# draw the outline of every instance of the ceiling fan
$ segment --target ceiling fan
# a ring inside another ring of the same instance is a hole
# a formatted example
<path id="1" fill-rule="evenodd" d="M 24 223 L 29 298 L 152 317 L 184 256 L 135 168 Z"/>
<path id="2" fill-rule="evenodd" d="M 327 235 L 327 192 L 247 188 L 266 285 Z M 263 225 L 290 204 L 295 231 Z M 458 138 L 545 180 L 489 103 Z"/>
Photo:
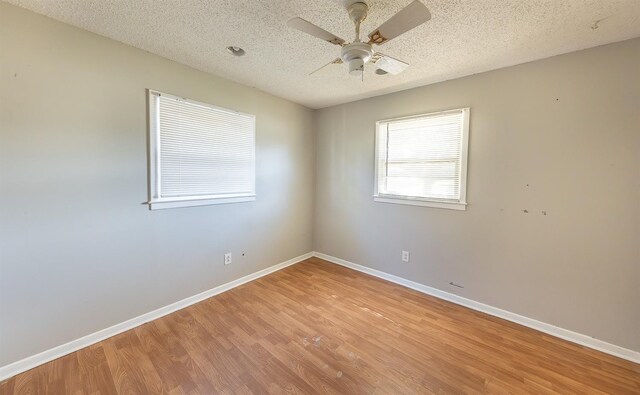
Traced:
<path id="1" fill-rule="evenodd" d="M 355 40 L 349 44 L 343 39 L 299 17 L 293 18 L 287 22 L 288 26 L 343 48 L 339 57 L 311 73 L 312 74 L 331 64 L 339 64 L 344 63 L 348 65 L 349 74 L 363 77 L 365 63 L 371 62 L 375 64 L 378 70 L 383 70 L 383 73 L 397 74 L 409 67 L 407 63 L 373 50 L 372 45 L 381 45 L 429 20 L 431 15 L 427 7 L 418 0 L 412 2 L 389 19 L 368 35 L 369 40 L 365 42 L 360 40 L 360 25 L 367 18 L 368 6 L 363 0 L 341 0 L 347 10 L 350 18 L 355 23 Z"/>

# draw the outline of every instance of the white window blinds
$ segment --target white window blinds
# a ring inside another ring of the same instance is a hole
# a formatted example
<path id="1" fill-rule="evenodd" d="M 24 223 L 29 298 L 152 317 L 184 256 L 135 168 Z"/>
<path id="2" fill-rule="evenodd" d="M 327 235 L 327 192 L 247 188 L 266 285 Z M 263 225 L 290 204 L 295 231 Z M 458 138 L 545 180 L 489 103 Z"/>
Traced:
<path id="1" fill-rule="evenodd" d="M 376 155 L 376 196 L 387 196 L 412 199 L 420 199 L 464 203 L 464 182 L 466 178 L 466 140 L 468 120 L 468 109 L 463 109 L 408 118 L 377 122 Z"/>
<path id="2" fill-rule="evenodd" d="M 234 198 L 255 196 L 255 120 L 254 116 L 182 99 L 177 97 L 150 91 L 150 106 L 152 155 L 154 180 L 152 201 L 181 201 L 211 199 L 228 199 L 223 202 L 232 202 Z"/>

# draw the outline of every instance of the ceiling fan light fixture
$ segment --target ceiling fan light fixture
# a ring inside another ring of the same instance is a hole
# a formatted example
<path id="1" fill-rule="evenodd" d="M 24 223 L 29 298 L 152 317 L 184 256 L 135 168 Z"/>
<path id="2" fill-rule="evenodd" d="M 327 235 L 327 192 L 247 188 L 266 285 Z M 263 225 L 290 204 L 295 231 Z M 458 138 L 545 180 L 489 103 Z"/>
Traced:
<path id="1" fill-rule="evenodd" d="M 351 75 L 361 77 L 363 72 L 365 63 L 369 61 L 373 55 L 373 51 L 370 44 L 359 42 L 355 42 L 344 46 L 341 52 L 341 60 L 348 66 L 349 74 Z"/>
<path id="2" fill-rule="evenodd" d="M 349 61 L 348 60 L 349 74 L 351 75 L 360 77 L 362 74 L 364 70 L 364 63 L 363 59 L 357 58 L 355 58 Z"/>
<path id="3" fill-rule="evenodd" d="M 233 55 L 238 57 L 243 56 L 246 54 L 245 50 L 240 47 L 234 46 L 228 46 L 227 48 L 226 46 L 226 51 Z"/>

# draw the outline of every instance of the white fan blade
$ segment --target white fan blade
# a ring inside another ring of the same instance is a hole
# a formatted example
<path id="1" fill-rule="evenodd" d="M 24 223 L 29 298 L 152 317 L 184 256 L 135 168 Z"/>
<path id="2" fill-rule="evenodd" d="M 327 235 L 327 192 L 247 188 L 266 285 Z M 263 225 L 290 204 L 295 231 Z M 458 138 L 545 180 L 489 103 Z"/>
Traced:
<path id="1" fill-rule="evenodd" d="M 287 23 L 287 25 L 292 28 L 296 29 L 308 34 L 326 41 L 333 44 L 341 46 L 345 43 L 345 40 L 336 36 L 313 24 L 301 18 L 298 17 L 290 19 Z"/>
<path id="2" fill-rule="evenodd" d="M 341 59 L 339 58 L 337 58 L 332 61 L 326 64 L 315 70 L 308 75 L 310 75 L 314 74 L 327 67 L 334 64 L 341 64 L 343 63 Z"/>
<path id="3" fill-rule="evenodd" d="M 376 51 L 371 61 L 376 65 L 376 67 L 385 71 L 391 74 L 398 74 L 405 70 L 409 65 L 408 63 L 402 61 Z"/>
<path id="4" fill-rule="evenodd" d="M 424 23 L 430 19 L 431 15 L 427 7 L 418 0 L 415 0 L 393 16 L 370 34 L 369 33 L 370 44 L 382 44 Z"/>

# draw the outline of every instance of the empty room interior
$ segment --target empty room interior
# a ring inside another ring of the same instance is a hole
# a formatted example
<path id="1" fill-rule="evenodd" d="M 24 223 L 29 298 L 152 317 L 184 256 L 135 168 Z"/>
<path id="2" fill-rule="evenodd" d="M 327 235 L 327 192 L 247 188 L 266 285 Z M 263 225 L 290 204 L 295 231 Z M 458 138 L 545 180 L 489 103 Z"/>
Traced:
<path id="1" fill-rule="evenodd" d="M 640 0 L 191 0 L 0 0 L 0 394 L 470 394 L 640 394 Z"/>

